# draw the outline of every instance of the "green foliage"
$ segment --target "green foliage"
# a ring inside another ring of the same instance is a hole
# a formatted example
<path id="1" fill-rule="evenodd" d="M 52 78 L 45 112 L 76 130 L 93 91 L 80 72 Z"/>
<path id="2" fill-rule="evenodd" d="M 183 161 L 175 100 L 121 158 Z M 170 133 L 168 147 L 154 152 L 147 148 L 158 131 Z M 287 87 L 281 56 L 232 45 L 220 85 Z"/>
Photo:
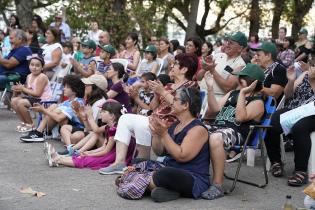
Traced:
<path id="1" fill-rule="evenodd" d="M 106 30 L 111 34 L 111 41 L 114 46 L 118 47 L 120 43 L 124 41 L 127 33 L 136 30 L 143 39 L 144 45 L 151 35 L 161 36 L 166 34 L 167 18 L 165 18 L 165 14 L 166 6 L 165 1 L 159 0 L 144 1 L 134 0 L 120 1 L 124 3 L 123 8 L 119 11 L 115 11 L 113 6 L 116 0 L 96 0 L 84 1 L 72 0 L 69 6 L 66 7 L 67 22 L 71 27 L 73 34 L 80 37 L 84 37 L 89 29 L 91 21 L 97 21 L 99 24 L 99 29 Z M 49 23 L 53 21 L 53 12 L 46 22 Z"/>

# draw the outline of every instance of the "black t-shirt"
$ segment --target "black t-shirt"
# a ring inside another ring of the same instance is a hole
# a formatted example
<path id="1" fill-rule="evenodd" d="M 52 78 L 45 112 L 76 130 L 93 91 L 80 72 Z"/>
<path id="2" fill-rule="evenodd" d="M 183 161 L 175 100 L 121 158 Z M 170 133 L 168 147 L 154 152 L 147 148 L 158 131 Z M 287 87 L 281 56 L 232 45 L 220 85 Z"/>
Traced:
<path id="1" fill-rule="evenodd" d="M 266 77 L 264 82 L 263 85 L 264 87 L 269 88 L 270 88 L 272 84 L 274 84 L 282 86 L 284 88 L 286 85 L 288 81 L 286 75 L 286 69 L 284 66 L 277 62 L 275 62 L 266 69 L 265 72 Z M 277 102 L 281 101 L 282 95 L 277 99 Z"/>
<path id="2" fill-rule="evenodd" d="M 264 87 L 269 88 L 270 88 L 272 84 L 281 85 L 279 86 L 285 87 L 288 81 L 286 75 L 286 68 L 279 63 L 277 62 L 276 62 L 266 69 L 265 73 L 266 77 L 264 83 L 263 82 Z"/>

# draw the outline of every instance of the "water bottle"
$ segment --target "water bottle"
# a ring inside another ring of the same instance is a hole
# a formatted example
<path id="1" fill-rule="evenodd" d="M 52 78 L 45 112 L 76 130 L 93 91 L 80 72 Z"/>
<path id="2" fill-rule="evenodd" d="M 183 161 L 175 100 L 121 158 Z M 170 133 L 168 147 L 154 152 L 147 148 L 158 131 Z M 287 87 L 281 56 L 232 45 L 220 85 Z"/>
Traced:
<path id="1" fill-rule="evenodd" d="M 292 204 L 291 195 L 287 195 L 286 198 L 286 202 L 284 203 L 283 210 L 294 210 L 295 209 Z"/>

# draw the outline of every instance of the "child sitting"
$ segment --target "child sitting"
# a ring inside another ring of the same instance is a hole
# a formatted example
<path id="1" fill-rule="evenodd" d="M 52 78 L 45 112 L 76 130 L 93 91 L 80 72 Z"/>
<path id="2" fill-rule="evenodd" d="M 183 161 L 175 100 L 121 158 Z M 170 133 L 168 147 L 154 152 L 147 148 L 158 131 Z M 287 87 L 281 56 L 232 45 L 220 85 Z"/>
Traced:
<path id="1" fill-rule="evenodd" d="M 140 77 L 143 73 L 150 72 L 154 73 L 156 75 L 158 74 L 159 64 L 156 60 L 157 56 L 157 50 L 155 46 L 153 45 L 148 45 L 144 50 L 144 57 L 145 59 L 140 63 L 139 68 L 137 72 L 137 76 Z"/>
<path id="2" fill-rule="evenodd" d="M 59 155 L 51 144 L 45 143 L 46 151 L 47 159 L 48 157 L 49 166 L 57 166 L 60 164 L 71 167 L 82 168 L 90 168 L 95 170 L 104 167 L 108 166 L 115 161 L 116 153 L 114 135 L 115 137 L 117 123 L 120 117 L 123 113 L 123 106 L 116 101 L 112 100 L 103 104 L 101 112 L 101 116 L 102 122 L 107 124 L 99 129 L 104 133 L 104 139 L 102 138 L 100 133 L 96 134 L 103 141 L 103 145 L 96 149 L 89 151 L 83 152 L 78 156 L 71 156 L 73 157 Z M 131 141 L 134 142 L 129 145 L 126 161 L 127 165 L 131 161 L 134 152 L 135 146 L 135 141 Z"/>
<path id="3" fill-rule="evenodd" d="M 93 122 L 93 124 L 96 124 L 99 118 L 99 114 L 100 108 L 105 102 L 107 98 L 106 92 L 107 88 L 107 80 L 102 75 L 98 75 L 94 74 L 88 78 L 83 78 L 81 79 L 85 86 L 85 97 L 87 105 L 91 106 L 91 110 Z M 72 125 L 67 124 L 61 127 L 60 132 L 62 139 L 66 146 L 77 143 L 86 136 L 88 132 L 92 129 L 93 125 L 91 125 L 86 120 L 86 114 L 83 107 L 81 109 L 75 110 L 80 119 L 80 115 L 83 120 L 85 119 L 83 122 L 85 126 L 85 132 L 81 130 L 75 130 Z M 67 153 L 69 151 L 64 151 Z"/>
<path id="4" fill-rule="evenodd" d="M 133 85 L 129 88 L 129 93 L 130 95 L 134 100 L 138 107 L 137 113 L 147 116 L 149 116 L 152 112 L 151 108 L 149 106 L 154 97 L 154 92 L 149 89 L 149 85 L 147 81 L 152 81 L 156 80 L 156 77 L 154 73 L 148 72 L 143 74 L 142 75 L 140 81 Z"/>
<path id="5" fill-rule="evenodd" d="M 66 42 L 62 44 L 63 48 L 63 53 L 61 62 L 61 66 L 62 68 L 66 68 L 70 63 L 70 58 L 73 58 L 73 46 L 71 42 Z"/>
<path id="6" fill-rule="evenodd" d="M 25 86 L 21 84 L 16 85 L 12 86 L 12 90 L 13 90 L 15 94 L 20 94 L 16 97 L 13 97 L 11 101 L 11 106 L 21 120 L 21 125 L 17 125 L 16 131 L 21 132 L 28 132 L 35 128 L 28 109 L 36 102 L 51 100 L 52 94 L 48 78 L 43 72 L 44 60 L 40 55 L 34 54 L 29 57 L 29 68 L 31 72 L 27 77 Z"/>
<path id="7" fill-rule="evenodd" d="M 100 52 L 100 61 L 97 61 L 97 65 L 96 65 L 94 70 L 93 70 L 96 74 L 100 74 L 104 75 L 112 64 L 110 59 L 115 55 L 115 50 L 113 46 L 109 44 L 108 45 L 100 46 L 99 44 Z"/>
<path id="8" fill-rule="evenodd" d="M 63 80 L 64 92 L 64 96 L 68 97 L 69 99 L 58 105 L 54 104 L 46 108 L 43 105 L 34 103 L 32 108 L 34 111 L 43 113 L 45 116 L 38 126 L 36 130 L 31 131 L 27 136 L 23 136 L 19 139 L 22 141 L 29 142 L 40 142 L 44 141 L 43 132 L 46 128 L 48 133 L 56 124 L 63 125 L 68 123 L 68 122 L 78 129 L 83 130 L 84 126 L 78 118 L 73 108 L 80 106 L 79 107 L 84 105 L 84 88 L 85 88 L 84 84 L 78 76 L 74 75 L 66 75 Z"/>

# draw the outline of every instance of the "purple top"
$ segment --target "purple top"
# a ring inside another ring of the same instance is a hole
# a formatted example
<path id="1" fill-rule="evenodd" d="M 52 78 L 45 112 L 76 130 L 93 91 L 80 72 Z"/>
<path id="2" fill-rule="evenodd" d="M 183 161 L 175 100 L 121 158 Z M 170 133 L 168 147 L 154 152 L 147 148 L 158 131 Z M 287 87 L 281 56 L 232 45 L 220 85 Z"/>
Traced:
<path id="1" fill-rule="evenodd" d="M 132 112 L 132 108 L 131 108 L 129 95 L 124 91 L 123 86 L 123 82 L 121 81 L 117 83 L 112 85 L 110 89 L 118 93 L 113 99 L 119 102 L 124 105 L 124 106 L 130 114 Z"/>

